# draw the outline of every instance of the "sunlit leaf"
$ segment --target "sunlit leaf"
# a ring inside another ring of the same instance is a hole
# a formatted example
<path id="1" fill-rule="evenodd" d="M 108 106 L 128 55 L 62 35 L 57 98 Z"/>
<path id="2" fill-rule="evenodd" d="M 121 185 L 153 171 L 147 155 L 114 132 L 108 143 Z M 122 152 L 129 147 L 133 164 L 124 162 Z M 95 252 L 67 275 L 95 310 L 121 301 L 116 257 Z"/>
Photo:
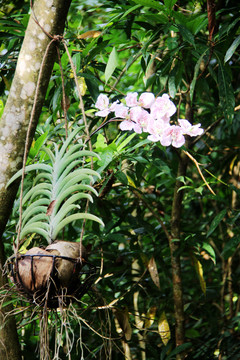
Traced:
<path id="1" fill-rule="evenodd" d="M 171 334 L 170 329 L 166 315 L 164 311 L 163 311 L 159 319 L 158 324 L 158 332 L 164 345 L 166 346 L 171 338 Z"/>
<path id="2" fill-rule="evenodd" d="M 152 327 L 151 326 L 154 322 L 156 315 L 157 307 L 155 306 L 151 306 L 148 310 L 146 316 L 146 318 L 144 326 L 146 328 Z"/>
<path id="3" fill-rule="evenodd" d="M 211 258 L 215 265 L 216 263 L 216 256 L 215 251 L 212 246 L 208 243 L 204 242 L 202 246 L 202 249 L 206 250 L 209 254 Z"/>
<path id="4" fill-rule="evenodd" d="M 18 252 L 21 254 L 25 254 L 27 251 L 28 246 L 30 245 L 36 234 L 37 233 L 33 233 L 31 236 L 26 239 L 20 248 Z"/>
<path id="5" fill-rule="evenodd" d="M 78 38 L 79 39 L 97 38 L 98 37 L 101 35 L 101 31 L 99 31 L 91 30 L 79 35 Z"/>
<path id="6" fill-rule="evenodd" d="M 107 83 L 110 78 L 118 65 L 118 55 L 115 47 L 114 46 L 111 52 L 106 66 L 105 73 L 105 82 Z"/>
<path id="7" fill-rule="evenodd" d="M 160 288 L 160 283 L 158 271 L 156 263 L 154 257 L 153 257 L 149 260 L 148 265 L 148 269 L 151 277 L 154 283 L 158 288 L 159 290 Z"/>
<path id="8" fill-rule="evenodd" d="M 132 329 L 129 320 L 129 316 L 127 308 L 122 309 L 114 308 L 112 310 L 125 337 L 127 341 L 130 341 L 132 336 Z"/>
<path id="9" fill-rule="evenodd" d="M 203 274 L 203 270 L 201 262 L 192 254 L 191 256 L 193 263 L 195 269 L 198 276 L 201 288 L 205 296 L 206 294 L 206 283 Z"/>

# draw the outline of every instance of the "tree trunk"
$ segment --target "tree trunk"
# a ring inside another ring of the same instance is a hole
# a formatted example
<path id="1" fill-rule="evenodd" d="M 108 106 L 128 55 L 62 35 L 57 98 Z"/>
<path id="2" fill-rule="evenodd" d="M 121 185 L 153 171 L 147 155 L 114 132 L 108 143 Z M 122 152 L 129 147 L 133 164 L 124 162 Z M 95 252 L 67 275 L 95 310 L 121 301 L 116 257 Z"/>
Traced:
<path id="1" fill-rule="evenodd" d="M 17 193 L 18 184 L 14 184 L 6 189 L 6 185 L 8 181 L 17 170 L 22 167 L 26 136 L 32 111 L 39 73 L 41 72 L 40 84 L 32 123 L 30 131 L 29 147 L 32 141 L 41 111 L 56 55 L 56 50 L 57 40 L 50 45 L 44 64 L 42 62 L 45 52 L 51 40 L 51 36 L 58 35 L 62 35 L 67 15 L 71 0 L 36 0 L 33 7 L 34 11 L 31 15 L 21 50 L 19 56 L 17 66 L 4 112 L 0 121 L 0 269 L 2 269 L 5 261 L 4 249 L 2 237 L 5 227 L 12 209 L 13 202 Z M 7 321 L 3 322 L 4 315 L 10 310 L 4 307 L 1 311 L 0 324 L 0 359 L 21 360 L 19 343 L 17 337 L 16 325 L 13 316 Z M 2 286 L 7 283 L 7 279 L 0 270 L 0 285 Z M 45 31 L 41 29 L 40 24 Z M 51 35 L 49 37 L 45 32 Z"/>
<path id="2" fill-rule="evenodd" d="M 186 176 L 187 167 L 188 161 L 188 157 L 183 151 L 180 153 L 180 157 L 178 167 L 177 179 L 175 184 L 173 201 L 172 205 L 171 224 L 171 239 L 169 240 L 169 244 L 171 255 L 172 276 L 173 284 L 173 298 L 174 302 L 175 322 L 176 320 L 175 329 L 175 338 L 176 346 L 179 346 L 183 344 L 185 340 L 184 313 L 183 291 L 182 286 L 181 266 L 180 249 L 180 227 L 182 208 L 182 204 L 183 200 L 184 192 L 183 190 L 179 191 L 180 187 L 184 184 L 178 178 L 182 176 Z M 193 112 L 188 96 L 186 106 L 186 117 L 192 124 L 193 120 Z M 176 360 L 181 360 L 185 358 L 185 355 L 183 351 L 182 353 L 176 355 Z M 187 141 L 185 146 L 187 147 Z"/>

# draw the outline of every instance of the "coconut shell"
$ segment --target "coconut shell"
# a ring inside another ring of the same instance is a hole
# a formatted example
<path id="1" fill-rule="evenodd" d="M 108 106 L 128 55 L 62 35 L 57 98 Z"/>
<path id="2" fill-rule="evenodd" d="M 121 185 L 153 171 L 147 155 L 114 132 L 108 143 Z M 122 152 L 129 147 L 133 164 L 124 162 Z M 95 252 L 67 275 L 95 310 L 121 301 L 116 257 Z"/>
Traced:
<path id="1" fill-rule="evenodd" d="M 51 274 L 53 267 L 53 257 L 44 257 L 37 256 L 31 257 L 26 255 L 49 255 L 49 252 L 45 250 L 38 247 L 35 247 L 26 252 L 24 257 L 18 260 L 18 274 L 17 279 L 20 285 L 23 285 L 28 291 L 33 292 L 40 290 L 46 286 Z M 57 255 L 60 253 L 55 249 L 51 253 Z"/>
<path id="2" fill-rule="evenodd" d="M 84 247 L 80 247 L 80 243 L 64 241 L 56 241 L 50 245 L 46 247 L 46 251 L 58 251 L 60 256 L 68 257 L 74 259 L 80 259 L 80 248 L 81 250 L 81 260 L 86 259 L 87 255 L 86 249 Z M 74 275 L 74 271 L 77 264 L 69 260 L 58 258 L 56 262 L 56 267 L 58 275 L 58 278 L 62 287 L 67 287 L 70 283 Z M 78 265 L 78 270 L 80 269 Z"/>

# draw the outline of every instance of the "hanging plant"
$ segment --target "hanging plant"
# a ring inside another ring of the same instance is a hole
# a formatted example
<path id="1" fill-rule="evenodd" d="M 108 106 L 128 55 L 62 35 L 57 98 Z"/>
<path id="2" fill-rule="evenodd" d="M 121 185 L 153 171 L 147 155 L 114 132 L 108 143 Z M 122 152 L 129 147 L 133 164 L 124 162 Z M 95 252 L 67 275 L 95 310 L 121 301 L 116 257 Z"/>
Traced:
<path id="1" fill-rule="evenodd" d="M 48 245 L 45 249 L 36 246 L 23 254 L 17 254 L 16 263 L 12 265 L 12 276 L 19 289 L 24 292 L 35 301 L 41 302 L 48 289 L 48 298 L 55 304 L 53 297 L 59 295 L 63 288 L 67 289 L 66 294 L 78 292 L 82 293 L 82 287 L 76 289 L 75 283 L 82 285 L 78 277 L 81 270 L 85 266 L 85 273 L 92 277 L 95 268 L 87 262 L 87 252 L 80 243 L 61 241 L 56 240 L 59 233 L 66 225 L 78 220 L 93 220 L 103 225 L 102 220 L 95 215 L 80 211 L 79 200 L 86 199 L 93 202 L 92 194 L 98 196 L 97 192 L 92 185 L 95 179 L 100 177 L 99 173 L 88 166 L 83 167 L 82 163 L 86 164 L 86 157 L 99 157 L 94 152 L 87 150 L 82 150 L 83 145 L 79 143 L 73 143 L 73 139 L 82 128 L 78 127 L 68 136 L 59 149 L 54 142 L 54 151 L 45 146 L 41 149 L 46 154 L 47 161 L 26 166 L 25 173 L 36 171 L 36 175 L 33 186 L 23 196 L 22 203 L 23 209 L 21 223 L 17 225 L 21 227 L 20 235 L 21 243 L 28 234 L 37 233 L 47 241 Z M 23 174 L 21 169 L 9 181 L 8 186 Z M 51 282 L 51 292 L 48 288 Z"/>

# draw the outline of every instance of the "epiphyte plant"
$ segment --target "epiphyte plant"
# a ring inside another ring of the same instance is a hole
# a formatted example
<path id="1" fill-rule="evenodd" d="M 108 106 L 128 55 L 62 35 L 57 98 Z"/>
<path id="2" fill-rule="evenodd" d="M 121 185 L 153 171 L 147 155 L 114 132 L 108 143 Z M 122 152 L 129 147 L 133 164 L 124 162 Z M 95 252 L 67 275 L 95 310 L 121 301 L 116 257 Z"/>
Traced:
<path id="1" fill-rule="evenodd" d="M 90 161 L 86 167 L 85 157 L 91 157 L 100 158 L 97 154 L 91 151 L 83 149 L 83 144 L 79 142 L 73 143 L 73 139 L 82 128 L 78 127 L 71 132 L 60 148 L 54 142 L 54 152 L 49 147 L 43 146 L 42 150 L 46 155 L 47 160 L 43 162 L 27 165 L 25 169 L 25 173 L 36 171 L 36 176 L 33 184 L 24 195 L 22 201 L 23 209 L 20 237 L 22 239 L 32 233 L 37 233 L 43 237 L 50 244 L 54 241 L 61 230 L 68 224 L 77 220 L 81 220 L 86 219 L 95 221 L 103 225 L 102 220 L 95 215 L 79 211 L 80 207 L 79 200 L 86 199 L 93 202 L 92 194 L 99 195 L 92 185 L 95 178 L 100 178 L 100 174 L 89 167 Z M 15 180 L 23 175 L 20 169 L 9 181 L 8 186 Z M 85 162 L 85 167 L 81 166 Z"/>

